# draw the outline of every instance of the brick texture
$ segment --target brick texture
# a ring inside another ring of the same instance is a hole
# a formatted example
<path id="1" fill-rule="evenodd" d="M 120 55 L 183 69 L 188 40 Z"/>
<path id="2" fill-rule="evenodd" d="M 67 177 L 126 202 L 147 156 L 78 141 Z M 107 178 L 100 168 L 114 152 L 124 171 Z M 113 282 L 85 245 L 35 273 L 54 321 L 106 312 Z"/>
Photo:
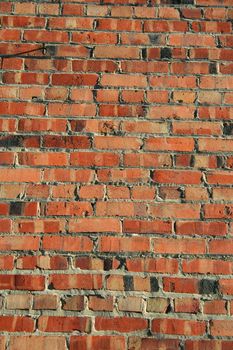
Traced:
<path id="1" fill-rule="evenodd" d="M 233 0 L 37 0 L 1 0 L 0 5 L 1 24 L 0 41 L 0 55 L 15 55 L 1 58 L 0 93 L 0 253 L 0 350 L 182 350 L 233 350 L 233 221 L 233 96 Z"/>

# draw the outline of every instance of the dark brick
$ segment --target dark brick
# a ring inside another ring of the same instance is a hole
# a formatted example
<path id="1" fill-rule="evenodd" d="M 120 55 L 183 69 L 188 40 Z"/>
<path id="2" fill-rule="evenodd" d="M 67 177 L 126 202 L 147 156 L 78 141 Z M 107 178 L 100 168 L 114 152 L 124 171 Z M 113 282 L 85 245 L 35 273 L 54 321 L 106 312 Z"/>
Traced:
<path id="1" fill-rule="evenodd" d="M 147 59 L 147 50 L 148 49 L 144 48 L 142 50 L 142 59 L 145 60 Z"/>
<path id="2" fill-rule="evenodd" d="M 233 135 L 233 123 L 224 123 L 223 126 L 223 134 L 226 135 Z"/>
<path id="3" fill-rule="evenodd" d="M 216 63 L 210 63 L 209 68 L 209 73 L 212 74 L 217 74 L 217 67 Z"/>
<path id="4" fill-rule="evenodd" d="M 149 37 L 151 44 L 159 44 L 160 42 L 160 35 L 156 34 L 149 34 Z"/>
<path id="5" fill-rule="evenodd" d="M 216 157 L 217 161 L 217 166 L 218 168 L 222 168 L 224 165 L 224 158 L 222 156 L 218 156 Z"/>
<path id="6" fill-rule="evenodd" d="M 12 136 L 4 136 L 0 137 L 0 147 L 10 148 L 11 147 L 22 147 L 23 145 L 23 138 L 22 136 L 18 136 L 14 135 Z"/>
<path id="7" fill-rule="evenodd" d="M 72 120 L 71 122 L 72 130 L 79 132 L 83 130 L 84 129 L 86 125 L 86 121 L 85 120 L 81 120 L 77 121 Z"/>
<path id="8" fill-rule="evenodd" d="M 17 215 L 22 215 L 23 205 L 23 203 L 21 202 L 11 202 L 10 205 L 10 215 L 14 215 L 19 216 Z"/>
<path id="9" fill-rule="evenodd" d="M 161 59 L 171 59 L 172 57 L 172 52 L 170 48 L 161 48 L 160 55 Z"/>
<path id="10" fill-rule="evenodd" d="M 111 270 L 112 268 L 112 259 L 107 258 L 107 259 L 104 260 L 104 270 L 107 271 Z"/>
<path id="11" fill-rule="evenodd" d="M 46 55 L 51 56 L 55 56 L 57 51 L 57 47 L 56 46 L 48 45 L 46 47 Z"/>
<path id="12" fill-rule="evenodd" d="M 202 294 L 217 294 L 218 292 L 218 281 L 212 280 L 204 279 L 200 281 L 199 286 L 199 293 Z"/>
<path id="13" fill-rule="evenodd" d="M 159 287 L 157 278 L 153 277 L 151 277 L 150 280 L 151 290 L 152 292 L 156 292 L 159 291 Z"/>
<path id="14" fill-rule="evenodd" d="M 134 289 L 133 276 L 129 276 L 125 275 L 127 276 L 123 276 L 124 286 L 124 290 L 127 291 L 133 291 Z"/>

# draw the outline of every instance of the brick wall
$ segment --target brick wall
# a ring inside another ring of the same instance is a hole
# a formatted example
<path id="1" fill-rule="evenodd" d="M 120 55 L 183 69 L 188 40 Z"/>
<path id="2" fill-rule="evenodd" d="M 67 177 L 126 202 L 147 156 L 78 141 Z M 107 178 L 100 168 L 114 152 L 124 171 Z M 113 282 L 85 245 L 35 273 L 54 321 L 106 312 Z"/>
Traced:
<path id="1" fill-rule="evenodd" d="M 39 49 L 13 58 L 3 58 L 1 62 L 0 105 L 0 251 L 0 350 L 156 350 L 233 350 L 233 259 L 233 201 L 233 138 L 232 110 L 233 68 L 232 32 L 233 0 L 101 0 L 0 1 L 1 21 L 0 54 L 13 54 Z"/>

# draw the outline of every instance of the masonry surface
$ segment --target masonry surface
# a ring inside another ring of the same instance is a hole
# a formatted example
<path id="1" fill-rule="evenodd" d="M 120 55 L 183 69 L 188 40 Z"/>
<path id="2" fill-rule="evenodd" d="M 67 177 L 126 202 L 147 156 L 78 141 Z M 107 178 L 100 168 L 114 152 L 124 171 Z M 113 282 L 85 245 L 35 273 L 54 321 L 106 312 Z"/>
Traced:
<path id="1" fill-rule="evenodd" d="M 233 222 L 233 108 L 233 51 L 232 46 L 233 0 L 100 0 L 20 1 L 0 1 L 1 24 L 0 39 L 0 54 L 16 57 L 2 57 L 0 75 L 0 350 L 233 350 L 233 345 Z"/>

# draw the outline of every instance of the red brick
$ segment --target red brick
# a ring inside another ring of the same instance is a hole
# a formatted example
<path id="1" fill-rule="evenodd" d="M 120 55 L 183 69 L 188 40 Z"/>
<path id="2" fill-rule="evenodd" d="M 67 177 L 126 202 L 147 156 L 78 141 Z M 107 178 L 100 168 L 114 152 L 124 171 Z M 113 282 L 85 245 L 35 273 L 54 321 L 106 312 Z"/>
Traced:
<path id="1" fill-rule="evenodd" d="M 33 309 L 38 310 L 56 310 L 58 307 L 58 299 L 56 295 L 51 295 L 48 294 L 44 295 L 35 295 L 33 299 Z"/>
<path id="2" fill-rule="evenodd" d="M 20 168 L 22 169 L 1 169 L 0 177 L 0 181 L 3 182 L 16 182 L 14 181 L 21 182 L 38 182 L 40 178 L 40 170 L 36 169 L 24 169 Z"/>
<path id="3" fill-rule="evenodd" d="M 36 7 L 35 4 L 16 3 L 14 7 L 14 12 L 17 14 L 35 14 Z"/>
<path id="4" fill-rule="evenodd" d="M 206 204 L 204 207 L 204 214 L 206 218 L 221 218 L 219 219 L 226 218 L 231 218 L 233 214 L 232 213 L 232 205 L 230 204 L 225 204 L 227 205 L 221 204 Z"/>
<path id="5" fill-rule="evenodd" d="M 173 131 L 175 134 L 179 134 L 184 135 L 182 134 L 189 135 L 213 135 L 213 134 L 217 135 L 221 133 L 221 127 L 219 123 L 201 122 L 202 123 L 196 122 L 188 122 L 190 123 L 184 122 L 174 122 L 173 125 Z"/>
<path id="6" fill-rule="evenodd" d="M 199 184 L 200 182 L 201 177 L 201 173 L 197 171 L 189 171 L 169 170 L 155 170 L 154 174 L 153 175 L 153 179 L 155 182 L 162 183 L 170 183 L 172 182 L 176 184 Z"/>
<path id="7" fill-rule="evenodd" d="M 123 231 L 126 233 L 138 233 L 147 234 L 156 233 L 160 233 L 162 234 L 167 233 L 167 234 L 172 232 L 172 226 L 171 222 L 167 221 L 161 221 L 157 220 L 151 221 L 153 220 L 148 221 L 136 220 L 131 220 L 125 219 L 123 225 Z"/>
<path id="8" fill-rule="evenodd" d="M 29 309 L 31 305 L 32 300 L 32 296 L 31 295 L 21 294 L 17 294 L 15 295 L 8 295 L 6 298 L 6 308 L 10 310 L 14 309 L 25 310 Z"/>
<path id="9" fill-rule="evenodd" d="M 163 167 L 167 167 L 172 164 L 171 163 L 171 157 L 169 154 L 165 154 L 145 153 L 128 153 L 124 155 L 124 164 L 127 166 L 131 166 L 152 167 L 156 167 L 160 166 Z"/>
<path id="10" fill-rule="evenodd" d="M 95 147 L 98 149 L 110 149 L 108 148 L 115 149 L 139 149 L 141 145 L 141 140 L 137 138 L 133 137 L 119 137 L 115 136 L 109 137 L 100 136 L 96 136 L 94 141 L 95 143 Z"/>
<path id="11" fill-rule="evenodd" d="M 232 320 L 213 320 L 212 322 L 211 320 L 211 324 L 210 331 L 212 336 L 232 336 Z"/>
<path id="12" fill-rule="evenodd" d="M 173 273 L 177 273 L 178 271 L 178 261 L 174 259 L 158 258 L 147 258 L 143 259 L 139 258 L 134 258 L 130 259 L 127 259 L 126 263 L 127 269 L 128 271 L 139 272 L 146 272 Z"/>
<path id="13" fill-rule="evenodd" d="M 97 27 L 98 30 L 108 30 L 127 31 L 141 31 L 142 29 L 142 25 L 141 21 L 137 20 L 118 19 L 106 18 L 104 19 L 99 19 Z"/>
<path id="14" fill-rule="evenodd" d="M 93 19 L 91 18 L 84 18 L 66 17 L 51 17 L 50 19 L 49 17 L 49 22 L 48 24 L 49 28 L 64 29 L 92 29 L 93 23 Z"/>
<path id="15" fill-rule="evenodd" d="M 114 187 L 116 186 L 107 186 L 107 190 L 108 196 L 110 199 L 129 199 L 130 197 L 130 192 L 128 187 L 124 186 Z"/>
<path id="16" fill-rule="evenodd" d="M 135 331 L 145 330 L 146 329 L 148 325 L 148 321 L 146 319 L 140 318 L 119 317 L 109 318 L 100 317 L 96 317 L 95 324 L 95 326 L 96 330 L 100 330 L 109 331 L 107 330 L 117 331 L 123 333 L 127 333 Z"/>
<path id="17" fill-rule="evenodd" d="M 203 235 L 218 236 L 222 236 L 226 235 L 227 231 L 227 226 L 225 223 L 221 222 L 181 222 L 181 221 L 177 223 L 176 228 L 178 234 L 185 235 Z"/>
<path id="18" fill-rule="evenodd" d="M 0 249 L 4 251 L 5 250 L 9 251 L 12 250 L 30 250 L 35 251 L 39 249 L 39 238 L 37 237 L 32 237 L 14 236 L 12 235 L 8 237 L 6 236 L 4 236 L 0 237 Z"/>
<path id="19" fill-rule="evenodd" d="M 139 57 L 139 48 L 129 47 L 119 46 L 121 47 L 113 46 L 115 47 L 107 46 L 96 46 L 95 51 L 94 49 L 94 54 L 96 58 L 100 58 L 117 59 L 138 59 Z"/>
<path id="20" fill-rule="evenodd" d="M 34 330 L 35 324 L 34 326 L 34 321 L 32 318 L 25 316 L 1 316 L 0 319 L 0 329 L 1 331 L 12 332 L 33 332 Z"/>
<path id="21" fill-rule="evenodd" d="M 91 85 L 91 86 L 96 84 L 98 77 L 98 75 L 94 74 L 53 74 L 52 79 L 52 84 L 56 86 L 57 85 L 59 85 L 64 86 L 62 85 L 69 86 L 80 86 Z"/>
<path id="22" fill-rule="evenodd" d="M 103 182 L 115 181 L 119 181 L 123 179 L 124 179 L 125 182 L 136 182 L 140 181 L 145 182 L 148 180 L 149 174 L 147 170 L 143 169 L 136 169 L 138 168 L 133 169 L 129 169 L 125 168 L 127 169 L 116 169 L 108 170 L 105 169 L 97 171 L 97 175 L 99 180 Z"/>
<path id="23" fill-rule="evenodd" d="M 78 220 L 73 219 L 69 221 L 69 230 L 72 232 L 120 232 L 121 230 L 120 224 L 119 220 L 115 219 L 107 218 L 103 219 L 93 218 L 84 218 L 82 219 L 76 219 Z"/>
<path id="24" fill-rule="evenodd" d="M 181 293 L 198 293 L 198 280 L 196 279 L 180 278 L 176 278 L 164 277 L 163 280 L 163 287 L 164 291 L 168 292 Z"/>
<path id="25" fill-rule="evenodd" d="M 19 350 L 23 348 L 25 349 L 28 348 L 32 348 L 36 350 L 42 350 L 48 348 L 46 349 L 52 348 L 50 349 L 65 350 L 66 348 L 66 342 L 65 337 L 59 336 L 25 336 L 21 335 L 19 336 L 12 336 L 10 339 L 10 350 Z"/>
<path id="26" fill-rule="evenodd" d="M 94 116 L 96 113 L 96 109 L 94 105 L 84 104 L 78 104 L 72 103 L 74 104 L 54 103 L 49 103 L 48 110 L 48 115 L 53 116 L 74 116 L 72 115 L 81 116 Z"/>
<path id="27" fill-rule="evenodd" d="M 160 62 L 156 61 L 156 62 L 151 61 L 145 62 L 137 60 L 126 60 L 128 61 L 123 61 L 121 65 L 122 67 L 122 71 L 124 72 L 139 73 L 168 73 L 168 63 L 166 62 Z M 153 59 L 159 58 L 160 54 L 159 49 L 155 48 L 156 49 L 147 49 L 148 51 L 148 58 L 152 60 Z M 163 93 L 164 96 L 166 94 L 164 92 L 156 91 L 157 92 L 155 93 L 159 94 Z M 146 92 L 153 95 L 155 91 L 150 91 Z"/>
<path id="28" fill-rule="evenodd" d="M 84 9 L 82 5 L 76 4 L 64 4 L 62 10 L 62 14 L 65 15 L 73 15 L 71 16 L 75 15 L 79 16 L 83 15 Z"/>
<path id="29" fill-rule="evenodd" d="M 30 276 L 32 275 L 7 275 L 1 274 L 0 277 L 0 283 L 1 289 L 8 290 L 6 289 L 13 290 L 24 290 L 39 291 L 44 290 L 45 286 L 45 280 L 44 276 L 36 275 Z"/>
<path id="30" fill-rule="evenodd" d="M 222 300 L 212 300 L 208 301 L 205 301 L 203 309 L 203 312 L 206 314 L 210 314 L 212 315 L 217 314 L 221 314 L 226 315 L 227 313 L 227 306 L 226 301 Z"/>
<path id="31" fill-rule="evenodd" d="M 187 29 L 187 22 L 171 21 L 157 21 L 155 20 L 151 21 L 149 20 L 145 22 L 145 26 L 144 28 L 145 32 L 161 32 L 178 31 L 185 32 Z"/>
<path id="32" fill-rule="evenodd" d="M 149 207 L 150 213 L 153 217 L 175 219 L 185 218 L 184 219 L 190 218 L 194 218 L 198 219 L 200 216 L 200 206 L 197 204 L 183 204 L 175 203 L 177 204 L 171 203 L 162 203 L 158 204 L 151 204 Z M 179 225 L 179 223 L 176 224 Z"/>
<path id="33" fill-rule="evenodd" d="M 147 83 L 146 78 L 143 76 L 138 76 L 140 75 L 135 76 L 122 74 L 118 75 L 114 74 L 114 78 L 111 74 L 106 74 L 102 76 L 101 84 L 104 86 L 121 86 L 126 87 L 124 86 L 131 87 L 135 87 L 140 88 L 146 87 Z"/>
<path id="34" fill-rule="evenodd" d="M 80 257 L 75 260 L 75 266 L 78 268 L 86 270 L 103 270 L 104 268 L 104 262 L 103 260 L 98 258 L 84 257 Z"/>
<path id="35" fill-rule="evenodd" d="M 87 8 L 87 14 L 88 16 L 92 16 L 105 17 L 108 13 L 109 11 L 107 6 L 103 5 L 104 6 L 94 5 L 88 5 Z"/>
<path id="36" fill-rule="evenodd" d="M 88 138 L 85 136 L 63 136 L 65 137 L 53 136 L 48 135 L 44 137 L 44 147 L 51 148 L 66 148 L 77 149 L 75 148 L 84 149 L 89 148 L 90 144 Z"/>
<path id="37" fill-rule="evenodd" d="M 38 328 L 40 331 L 47 332 L 72 332 L 77 330 L 83 332 L 89 332 L 90 330 L 90 319 L 86 317 L 68 317 L 62 316 L 40 316 L 38 322 Z"/>
<path id="38" fill-rule="evenodd" d="M 116 237 L 111 237 L 107 236 L 105 237 L 101 237 L 99 242 L 99 248 L 100 252 L 125 252 L 123 251 L 132 252 L 148 252 L 150 249 L 150 242 L 148 238 L 136 237 L 127 238 L 127 237 L 122 238 Z"/>
<path id="39" fill-rule="evenodd" d="M 145 186 L 137 186 L 139 187 L 134 187 L 132 190 L 132 196 L 131 194 L 132 199 L 141 200 L 152 200 L 154 199 L 156 190 L 153 188 L 152 188 Z"/>
<path id="40" fill-rule="evenodd" d="M 25 31 L 24 32 L 24 38 L 26 41 L 41 42 L 60 42 L 65 43 L 63 42 L 68 42 L 68 34 L 57 31 L 39 31 L 31 30 L 27 30 Z"/>
<path id="41" fill-rule="evenodd" d="M 220 291 L 224 294 L 228 295 L 232 295 L 233 293 L 233 281 L 230 279 L 223 279 L 221 280 L 220 281 Z"/>
<path id="42" fill-rule="evenodd" d="M 60 215 L 65 216 L 63 215 L 70 216 L 75 216 L 92 215 L 93 213 L 92 207 L 90 203 L 88 202 L 77 202 L 79 203 L 73 202 L 50 202 L 46 204 L 46 215 L 49 216 L 57 215 L 60 216 Z"/>
<path id="43" fill-rule="evenodd" d="M 206 250 L 206 246 L 205 241 L 204 239 L 186 239 L 182 238 L 182 239 L 161 238 L 157 238 L 153 240 L 154 244 L 154 251 L 157 253 L 178 254 L 205 254 Z"/>
<path id="44" fill-rule="evenodd" d="M 209 242 L 209 249 L 211 254 L 216 254 L 231 255 L 232 253 L 233 244 L 233 240 L 229 239 L 225 240 L 213 240 Z"/>
<path id="45" fill-rule="evenodd" d="M 113 297 L 108 297 L 104 298 L 100 296 L 90 296 L 89 298 L 88 305 L 89 309 L 95 311 L 113 311 Z"/>
<path id="46" fill-rule="evenodd" d="M 178 313 L 182 313 L 197 314 L 200 310 L 200 304 L 198 299 L 187 298 L 183 298 L 181 299 L 175 299 L 174 302 L 174 311 Z"/>
<path id="47" fill-rule="evenodd" d="M 38 11 L 40 14 L 44 14 L 57 15 L 59 14 L 59 4 L 48 4 L 44 3 L 46 4 L 39 4 L 38 7 Z"/>
<path id="48" fill-rule="evenodd" d="M 44 237 L 43 240 L 43 248 L 46 250 L 71 251 L 72 252 L 91 251 L 93 247 L 92 241 L 87 237 L 64 237 L 50 236 L 48 237 Z"/>
<path id="49" fill-rule="evenodd" d="M 65 120 L 53 119 L 48 119 L 48 120 L 36 118 L 37 119 L 31 119 L 27 118 L 29 119 L 23 119 L 19 120 L 19 125 L 18 127 L 20 131 L 26 131 L 30 132 L 41 131 L 48 131 L 48 130 L 60 132 L 64 132 L 66 129 L 66 122 Z"/>
<path id="50" fill-rule="evenodd" d="M 75 295 L 77 296 L 72 296 L 65 299 L 64 302 L 63 309 L 66 310 L 76 311 L 80 311 L 84 309 L 84 296 Z"/>
<path id="51" fill-rule="evenodd" d="M 61 275 L 57 274 L 58 275 L 50 275 L 50 283 L 52 283 L 53 288 L 56 289 L 60 290 L 79 289 L 101 289 L 102 287 L 102 276 L 100 275 L 91 275 L 83 274 L 79 275 L 75 274 L 64 275 L 63 274 L 61 279 Z"/>
<path id="52" fill-rule="evenodd" d="M 158 333 L 164 334 L 183 335 L 187 336 L 192 335 L 199 336 L 203 336 L 205 332 L 205 327 L 206 325 L 204 321 L 187 320 L 177 319 L 154 319 L 152 322 L 152 331 Z"/>
<path id="53" fill-rule="evenodd" d="M 145 150 L 149 150 L 150 151 L 154 150 L 163 151 L 167 150 L 168 151 L 174 151 L 178 152 L 180 151 L 184 151 L 188 152 L 189 151 L 193 151 L 194 147 L 194 141 L 193 139 L 183 138 L 166 138 L 160 139 L 162 138 L 148 138 L 145 144 Z"/>
<path id="54" fill-rule="evenodd" d="M 218 350 L 219 348 L 223 350 L 231 350 L 233 343 L 232 341 L 213 340 L 187 340 L 185 343 L 187 350 L 204 350 L 202 349 L 209 350 Z"/>
<path id="55" fill-rule="evenodd" d="M 120 349 L 122 350 L 126 350 L 124 337 L 120 336 L 111 336 L 107 335 L 103 336 L 85 336 L 81 335 L 83 336 L 71 336 L 70 350 L 74 350 L 78 348 L 80 348 L 83 350 L 89 350 L 101 348 L 103 350 L 116 350 Z"/>
<path id="56" fill-rule="evenodd" d="M 117 63 L 113 61 L 109 60 L 88 60 L 88 59 L 84 61 L 82 60 L 73 60 L 72 63 L 72 70 L 82 72 L 80 71 L 89 72 L 96 72 L 98 73 L 99 71 L 104 72 L 115 72 L 117 69 Z"/>
<path id="57" fill-rule="evenodd" d="M 34 153 L 26 152 L 24 153 L 19 153 L 18 157 L 19 161 L 19 164 L 23 165 L 40 166 L 64 166 L 68 165 L 68 158 L 66 154 L 64 153 Z"/>
<path id="58" fill-rule="evenodd" d="M 56 181 L 69 182 L 88 182 L 92 180 L 93 178 L 93 171 L 91 170 L 86 169 L 80 170 L 82 169 L 77 170 L 73 169 L 60 169 L 52 168 L 50 169 L 45 169 L 44 174 L 44 180 L 47 181 L 52 182 Z"/>
<path id="59" fill-rule="evenodd" d="M 117 154 L 112 153 L 92 152 L 85 153 L 79 152 L 73 152 L 71 155 L 71 165 L 88 166 L 115 166 L 119 164 L 119 155 Z"/>
<path id="60" fill-rule="evenodd" d="M 60 220 L 56 219 L 51 219 L 45 218 L 47 219 L 36 219 L 32 220 L 28 219 L 29 220 L 23 219 L 19 219 L 14 221 L 15 231 L 21 233 L 38 233 L 42 232 L 47 233 L 56 233 L 60 231 L 64 231 L 65 223 L 65 221 L 61 219 Z"/>
<path id="61" fill-rule="evenodd" d="M 137 347 L 142 350 L 155 349 L 174 350 L 178 350 L 179 348 L 179 340 L 173 339 L 164 339 L 160 340 L 149 337 L 148 338 L 130 337 L 129 338 L 129 346 L 128 350 L 135 350 Z"/>
<path id="62" fill-rule="evenodd" d="M 211 139 L 207 140 L 204 139 L 200 140 L 199 141 L 199 149 L 202 153 L 202 151 L 206 152 L 226 152 L 230 149 L 232 148 L 233 144 L 232 140 L 228 139 Z"/>
<path id="63" fill-rule="evenodd" d="M 188 273 L 212 274 L 231 274 L 233 269 L 233 264 L 229 261 L 222 261 L 206 259 L 194 259 L 189 261 L 187 260 L 182 262 L 182 268 L 183 272 Z"/>

